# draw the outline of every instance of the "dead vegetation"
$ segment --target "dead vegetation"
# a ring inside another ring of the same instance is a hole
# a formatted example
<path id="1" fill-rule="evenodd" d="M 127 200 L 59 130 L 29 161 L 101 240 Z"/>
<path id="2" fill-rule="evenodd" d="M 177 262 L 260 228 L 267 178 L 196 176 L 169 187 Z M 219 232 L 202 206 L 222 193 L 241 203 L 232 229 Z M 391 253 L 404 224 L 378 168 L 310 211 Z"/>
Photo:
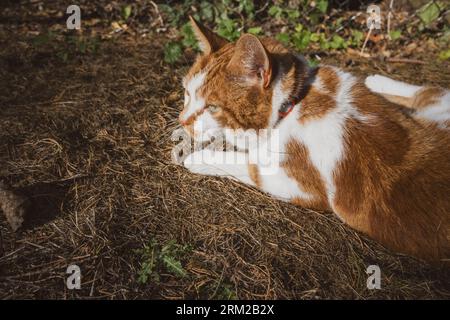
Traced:
<path id="1" fill-rule="evenodd" d="M 65 40 L 57 38 L 53 44 L 36 45 L 24 25 L 2 25 L 0 32 L 0 178 L 29 199 L 31 206 L 22 229 L 13 234 L 4 216 L 0 216 L 0 298 L 112 298 L 116 299 L 153 298 L 215 298 L 264 299 L 287 298 L 420 298 L 450 299 L 450 271 L 408 257 L 394 254 L 347 227 L 331 214 L 311 211 L 277 201 L 255 190 L 232 181 L 191 175 L 183 168 L 171 163 L 170 152 L 175 142 L 171 141 L 182 99 L 181 77 L 192 61 L 186 59 L 174 67 L 162 62 L 164 36 L 145 37 L 125 36 L 112 41 L 102 41 L 98 49 L 65 57 L 56 54 L 68 46 Z M 395 78 L 416 83 L 432 83 L 449 87 L 449 68 L 446 62 L 430 61 L 425 64 L 401 65 L 394 68 Z M 386 62 L 330 55 L 326 61 L 361 74 L 373 72 L 387 74 Z M 66 267 L 76 263 L 82 271 L 82 289 L 71 291 L 66 288 Z M 382 290 L 368 290 L 366 268 L 372 264 L 378 264 L 382 271 Z M 151 263 L 152 251 L 159 253 L 155 265 Z M 139 278 L 148 269 L 148 279 Z"/>

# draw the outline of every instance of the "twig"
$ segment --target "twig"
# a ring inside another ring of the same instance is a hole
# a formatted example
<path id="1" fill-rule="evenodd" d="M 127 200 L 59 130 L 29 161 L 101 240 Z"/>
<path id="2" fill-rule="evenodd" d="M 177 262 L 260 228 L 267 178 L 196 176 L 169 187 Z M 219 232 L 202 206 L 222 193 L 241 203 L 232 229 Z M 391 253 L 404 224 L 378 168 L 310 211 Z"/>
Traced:
<path id="1" fill-rule="evenodd" d="M 363 46 L 361 50 L 360 55 L 364 55 L 364 50 L 365 48 L 372 31 L 374 27 L 374 23 L 373 22 L 370 26 L 369 31 L 364 42 Z"/>
<path id="2" fill-rule="evenodd" d="M 391 40 L 390 35 L 390 31 L 391 21 L 393 5 L 394 0 L 391 0 L 390 2 L 388 15 L 387 24 L 387 39 L 390 40 Z"/>
<path id="3" fill-rule="evenodd" d="M 427 64 L 423 61 L 415 59 L 397 58 L 386 58 L 386 62 L 395 63 L 403 63 L 420 64 Z"/>
<path id="4" fill-rule="evenodd" d="M 154 1 L 150 1 L 150 2 L 154 8 L 157 15 L 158 15 L 158 19 L 160 23 L 161 28 L 163 25 L 164 27 L 164 22 L 159 10 L 158 6 Z"/>
<path id="5" fill-rule="evenodd" d="M 266 1 L 266 3 L 259 9 L 255 11 L 255 15 L 260 13 L 264 11 L 267 7 L 269 5 L 270 1 Z"/>

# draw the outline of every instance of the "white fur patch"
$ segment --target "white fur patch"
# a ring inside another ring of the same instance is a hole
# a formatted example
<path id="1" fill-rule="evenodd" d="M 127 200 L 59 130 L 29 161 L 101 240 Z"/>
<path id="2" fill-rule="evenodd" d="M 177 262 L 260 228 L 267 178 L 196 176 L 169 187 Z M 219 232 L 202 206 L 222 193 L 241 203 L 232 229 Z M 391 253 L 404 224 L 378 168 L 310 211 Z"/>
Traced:
<path id="1" fill-rule="evenodd" d="M 322 79 L 318 76 L 316 76 L 312 84 L 312 85 L 316 90 L 321 92 L 324 93 L 328 93 L 323 84 Z"/>
<path id="2" fill-rule="evenodd" d="M 335 187 L 333 179 L 333 172 L 337 163 L 341 160 L 343 152 L 343 145 L 342 141 L 343 131 L 343 125 L 345 120 L 345 116 L 336 112 L 332 112 L 323 117 L 323 118 L 305 123 L 300 130 L 299 137 L 303 144 L 306 145 L 309 151 L 310 160 L 320 173 L 325 182 L 329 200 L 333 199 L 335 191 Z"/>
<path id="3" fill-rule="evenodd" d="M 281 200 L 289 201 L 295 198 L 299 198 L 303 200 L 309 200 L 314 197 L 312 195 L 304 191 L 296 180 L 292 178 L 287 175 L 284 169 L 280 168 L 275 174 L 267 175 L 260 175 L 261 189 L 266 192 L 272 195 Z"/>
<path id="4" fill-rule="evenodd" d="M 218 135 L 222 130 L 219 124 L 211 114 L 207 110 L 199 115 L 196 119 L 194 123 L 194 139 L 197 141 L 208 141 L 214 136 Z"/>
<path id="5" fill-rule="evenodd" d="M 363 121 L 367 120 L 357 112 L 352 105 L 351 96 L 351 89 L 355 82 L 355 78 L 348 73 L 336 70 L 338 76 L 340 80 L 340 86 L 338 89 L 336 97 L 336 109 L 331 111 L 321 118 L 311 120 L 301 124 L 298 121 L 299 114 L 301 114 L 301 106 L 297 105 L 291 113 L 282 122 L 279 127 L 281 136 L 280 141 L 280 145 L 284 146 L 291 138 L 298 139 L 308 149 L 311 162 L 316 167 L 325 183 L 329 202 L 332 205 L 336 187 L 335 186 L 333 174 L 336 167 L 343 157 L 344 153 L 344 127 L 347 118 L 355 118 Z M 284 148 L 280 152 L 285 153 Z"/>
<path id="6" fill-rule="evenodd" d="M 441 97 L 438 103 L 429 106 L 425 108 L 420 110 L 415 113 L 415 116 L 421 118 L 429 120 L 436 122 L 443 122 L 450 121 L 450 92 L 448 92 Z"/>
<path id="7" fill-rule="evenodd" d="M 188 102 L 186 107 L 186 112 L 183 114 L 182 121 L 186 121 L 193 115 L 197 112 L 201 110 L 205 107 L 205 103 L 204 99 L 197 94 L 198 89 L 203 85 L 206 77 L 206 72 L 199 72 L 192 77 L 185 85 L 185 89 L 189 94 Z"/>
<path id="8" fill-rule="evenodd" d="M 380 75 L 373 75 L 369 76 L 365 79 L 365 84 L 371 91 L 382 94 L 387 94 L 400 96 L 405 97 L 412 97 L 416 92 L 423 87 L 408 84 L 403 82 L 394 80 Z"/>
<path id="9" fill-rule="evenodd" d="M 255 185 L 249 175 L 248 166 L 248 154 L 241 152 L 231 152 L 215 151 L 207 149 L 204 149 L 199 151 L 191 153 L 184 161 L 184 166 L 191 172 L 204 175 L 226 177 L 240 181 L 249 185 Z"/>
<path id="10" fill-rule="evenodd" d="M 286 100 L 288 98 L 288 94 L 283 91 L 282 88 L 282 82 L 278 77 L 275 81 L 275 83 L 272 96 L 272 106 L 271 115 L 269 121 L 269 126 L 270 128 L 274 126 L 278 119 L 281 106 Z"/>

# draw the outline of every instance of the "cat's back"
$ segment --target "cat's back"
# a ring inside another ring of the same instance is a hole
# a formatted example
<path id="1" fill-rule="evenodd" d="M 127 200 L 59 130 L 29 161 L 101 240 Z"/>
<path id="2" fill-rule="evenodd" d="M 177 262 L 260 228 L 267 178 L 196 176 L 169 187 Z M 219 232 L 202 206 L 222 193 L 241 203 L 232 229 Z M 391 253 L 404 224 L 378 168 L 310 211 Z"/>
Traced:
<path id="1" fill-rule="evenodd" d="M 430 259 L 450 258 L 450 130 L 439 123 L 416 117 L 413 110 L 408 110 L 385 99 L 379 95 L 373 93 L 360 81 L 356 81 L 349 90 L 351 105 L 357 111 L 358 117 L 349 115 L 345 130 L 345 139 L 346 151 L 344 159 L 336 172 L 336 182 L 338 186 L 335 201 L 336 210 L 344 216 L 344 220 L 394 249 Z"/>

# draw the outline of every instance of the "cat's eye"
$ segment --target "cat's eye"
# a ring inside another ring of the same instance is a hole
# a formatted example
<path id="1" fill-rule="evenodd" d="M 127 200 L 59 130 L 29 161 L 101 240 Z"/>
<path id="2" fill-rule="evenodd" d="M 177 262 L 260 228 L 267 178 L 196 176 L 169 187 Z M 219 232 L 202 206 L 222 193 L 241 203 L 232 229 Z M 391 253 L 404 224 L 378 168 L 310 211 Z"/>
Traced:
<path id="1" fill-rule="evenodd" d="M 208 107 L 207 108 L 209 112 L 213 113 L 217 113 L 220 109 L 221 108 L 215 105 L 208 105 Z"/>

